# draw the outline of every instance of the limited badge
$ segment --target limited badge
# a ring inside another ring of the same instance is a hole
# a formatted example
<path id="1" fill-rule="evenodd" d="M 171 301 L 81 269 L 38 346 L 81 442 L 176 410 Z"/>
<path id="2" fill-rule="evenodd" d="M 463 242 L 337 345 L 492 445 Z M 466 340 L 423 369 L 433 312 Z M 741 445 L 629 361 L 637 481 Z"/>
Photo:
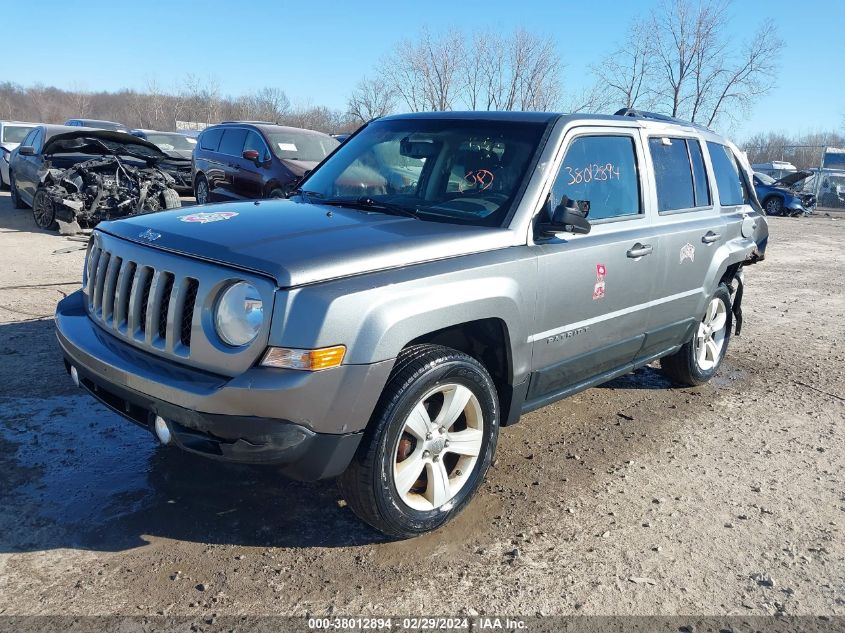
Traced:
<path id="1" fill-rule="evenodd" d="M 605 289 L 606 267 L 602 264 L 596 264 L 596 282 L 594 286 L 593 300 L 598 300 L 604 298 L 605 294 Z"/>
<path id="2" fill-rule="evenodd" d="M 240 214 L 236 212 L 226 211 L 220 211 L 216 212 L 199 212 L 177 217 L 181 222 L 201 223 L 206 223 L 227 220 Z"/>
<path id="3" fill-rule="evenodd" d="M 694 262 L 695 251 L 695 247 L 690 242 L 681 247 L 680 252 L 680 263 L 682 264 L 687 258 L 690 262 Z"/>

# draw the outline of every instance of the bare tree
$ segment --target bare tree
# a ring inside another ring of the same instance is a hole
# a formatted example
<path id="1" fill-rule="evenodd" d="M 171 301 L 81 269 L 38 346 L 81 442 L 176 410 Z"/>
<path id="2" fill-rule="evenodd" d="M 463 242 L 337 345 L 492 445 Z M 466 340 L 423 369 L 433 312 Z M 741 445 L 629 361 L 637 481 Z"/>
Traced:
<path id="1" fill-rule="evenodd" d="M 386 86 L 381 80 L 364 77 L 357 84 L 348 100 L 347 109 L 349 116 L 358 121 L 364 123 L 378 117 L 386 115 L 393 111 L 395 103 L 395 97 L 389 86 Z"/>
<path id="2" fill-rule="evenodd" d="M 392 52 L 384 61 L 379 72 L 380 79 L 390 91 L 412 111 L 432 110 L 437 111 L 450 110 L 457 99 L 462 86 L 461 68 L 464 54 L 463 38 L 459 33 L 452 31 L 438 37 L 434 36 L 428 31 L 424 29 L 418 41 L 404 40 L 397 45 Z"/>
<path id="3" fill-rule="evenodd" d="M 629 28 L 627 36 L 622 45 L 591 69 L 597 80 L 596 93 L 603 91 L 605 95 L 605 101 L 629 108 L 641 107 L 647 109 L 654 106 L 653 82 L 655 77 L 655 59 L 650 48 L 648 30 L 645 23 L 637 19 Z"/>
<path id="4" fill-rule="evenodd" d="M 643 84 L 655 94 L 658 106 L 672 115 L 712 125 L 722 116 L 732 117 L 737 109 L 746 110 L 755 98 L 767 91 L 775 74 L 777 56 L 781 43 L 774 23 L 768 20 L 762 24 L 750 41 L 739 47 L 734 45 L 729 30 L 729 0 L 705 0 L 696 3 L 691 0 L 664 0 L 651 14 L 646 24 L 649 33 L 647 53 L 654 61 L 654 74 Z"/>

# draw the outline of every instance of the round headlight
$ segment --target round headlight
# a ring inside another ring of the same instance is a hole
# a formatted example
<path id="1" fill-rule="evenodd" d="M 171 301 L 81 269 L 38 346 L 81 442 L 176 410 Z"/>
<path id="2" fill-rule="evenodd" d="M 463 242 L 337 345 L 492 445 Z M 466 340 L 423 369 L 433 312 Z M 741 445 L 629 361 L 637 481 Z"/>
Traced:
<path id="1" fill-rule="evenodd" d="M 215 324 L 218 335 L 226 344 L 237 347 L 245 345 L 254 340 L 263 324 L 264 308 L 259 292 L 254 286 L 246 282 L 237 282 L 226 289 L 221 295 L 217 303 L 215 317 Z"/>

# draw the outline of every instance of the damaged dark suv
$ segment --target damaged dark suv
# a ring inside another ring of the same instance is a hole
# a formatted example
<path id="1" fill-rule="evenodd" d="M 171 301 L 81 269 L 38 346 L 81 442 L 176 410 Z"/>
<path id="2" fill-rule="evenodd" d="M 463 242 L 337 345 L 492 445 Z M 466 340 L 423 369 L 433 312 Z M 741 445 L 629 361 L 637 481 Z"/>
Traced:
<path id="1" fill-rule="evenodd" d="M 12 155 L 10 166 L 10 179 L 13 202 L 16 208 L 31 206 L 36 224 L 41 228 L 64 228 L 74 232 L 83 224 L 91 226 L 100 221 L 174 208 L 181 206 L 174 179 L 168 172 L 170 157 L 154 144 L 126 133 L 112 131 L 42 125 L 34 128 Z"/>

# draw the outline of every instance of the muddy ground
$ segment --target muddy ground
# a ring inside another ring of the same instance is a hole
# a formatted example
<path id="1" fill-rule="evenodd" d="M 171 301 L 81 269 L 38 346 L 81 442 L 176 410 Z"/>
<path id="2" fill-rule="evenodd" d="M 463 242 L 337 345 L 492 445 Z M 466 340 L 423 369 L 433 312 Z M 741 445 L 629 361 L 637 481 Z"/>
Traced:
<path id="1" fill-rule="evenodd" d="M 285 480 L 272 470 L 219 464 L 157 447 L 151 436 L 114 415 L 74 388 L 65 373 L 54 337 L 51 317 L 56 301 L 79 286 L 84 252 L 82 243 L 35 229 L 29 212 L 13 211 L 7 191 L 0 195 L 0 614 L 478 614 L 845 614 L 845 256 L 845 216 L 772 220 L 768 261 L 747 270 L 746 329 L 732 343 L 719 378 L 699 389 L 673 389 L 655 368 L 647 368 L 524 417 L 519 425 L 503 430 L 496 462 L 478 495 L 460 518 L 433 534 L 407 542 L 390 542 L 360 523 L 341 502 L 333 481 L 306 485 Z"/>

